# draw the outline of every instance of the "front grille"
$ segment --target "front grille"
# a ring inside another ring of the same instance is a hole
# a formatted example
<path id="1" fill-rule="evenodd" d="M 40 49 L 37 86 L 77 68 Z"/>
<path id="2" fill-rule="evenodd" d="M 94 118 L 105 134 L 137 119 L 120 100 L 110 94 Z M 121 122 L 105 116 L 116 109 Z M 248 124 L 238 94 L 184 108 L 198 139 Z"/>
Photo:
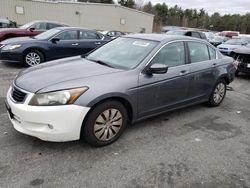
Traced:
<path id="1" fill-rule="evenodd" d="M 17 88 L 15 87 L 12 88 L 12 94 L 11 92 L 12 98 L 17 102 L 21 102 L 19 103 L 24 102 L 25 98 L 27 94 L 28 93 L 25 93 Z"/>

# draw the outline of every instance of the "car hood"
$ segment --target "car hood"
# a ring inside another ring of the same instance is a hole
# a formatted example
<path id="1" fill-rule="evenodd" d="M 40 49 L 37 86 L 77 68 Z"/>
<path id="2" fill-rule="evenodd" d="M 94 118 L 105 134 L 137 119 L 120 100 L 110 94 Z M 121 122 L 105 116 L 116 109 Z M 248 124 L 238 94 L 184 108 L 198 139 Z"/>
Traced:
<path id="1" fill-rule="evenodd" d="M 125 70 L 116 69 L 112 68 L 93 62 L 87 60 L 80 57 L 79 55 L 75 57 L 67 58 L 54 61 L 47 63 L 42 64 L 38 66 L 27 69 L 23 71 L 18 75 L 14 81 L 15 85 L 25 90 L 30 92 L 35 93 L 42 89 L 61 83 L 70 81 L 74 82 L 81 79 L 81 82 L 79 82 L 79 87 L 84 86 L 84 80 L 82 83 L 82 79 L 90 77 L 100 76 L 120 72 Z M 68 88 L 63 88 L 66 89 Z"/>
<path id="2" fill-rule="evenodd" d="M 235 49 L 243 46 L 239 45 L 234 45 L 226 44 L 222 44 L 218 46 L 218 48 L 222 48 Z"/>
<path id="3" fill-rule="evenodd" d="M 250 47 L 244 47 L 246 46 L 239 48 L 234 50 L 235 53 L 242 54 L 250 55 Z"/>
<path id="4" fill-rule="evenodd" d="M 9 44 L 13 44 L 16 43 L 14 44 L 19 43 L 20 44 L 28 42 L 33 42 L 34 40 L 38 40 L 30 37 L 15 37 L 17 38 L 13 38 L 2 41 L 1 44 L 5 45 Z"/>

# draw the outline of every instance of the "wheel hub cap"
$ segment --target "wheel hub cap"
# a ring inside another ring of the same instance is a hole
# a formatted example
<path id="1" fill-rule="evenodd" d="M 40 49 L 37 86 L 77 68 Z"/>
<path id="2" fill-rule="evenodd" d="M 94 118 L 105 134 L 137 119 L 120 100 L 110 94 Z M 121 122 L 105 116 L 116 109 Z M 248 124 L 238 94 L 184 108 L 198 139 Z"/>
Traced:
<path id="1" fill-rule="evenodd" d="M 223 83 L 219 83 L 216 88 L 214 92 L 213 97 L 216 104 L 217 102 L 217 104 L 221 102 L 223 98 L 225 93 L 225 89 L 226 89 L 224 84 Z"/>
<path id="2" fill-rule="evenodd" d="M 103 141 L 108 141 L 112 139 L 119 131 L 121 127 L 123 122 L 123 118 L 121 113 L 119 110 L 115 109 L 111 108 L 113 109 L 108 109 L 101 113 L 97 118 L 95 122 L 94 129 L 94 134 L 97 139 Z"/>

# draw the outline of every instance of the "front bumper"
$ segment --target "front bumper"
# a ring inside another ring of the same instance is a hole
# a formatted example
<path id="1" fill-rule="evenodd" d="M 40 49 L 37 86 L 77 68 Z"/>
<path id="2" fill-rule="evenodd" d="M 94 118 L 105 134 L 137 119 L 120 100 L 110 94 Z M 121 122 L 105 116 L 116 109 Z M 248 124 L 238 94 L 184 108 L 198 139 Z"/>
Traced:
<path id="1" fill-rule="evenodd" d="M 22 63 L 23 59 L 23 57 L 22 53 L 7 51 L 1 51 L 0 49 L 0 60 L 4 62 L 11 62 L 18 63 Z"/>
<path id="2" fill-rule="evenodd" d="M 29 135 L 36 137 L 42 140 L 48 141 L 59 142 L 77 140 L 80 138 L 80 134 L 83 120 L 90 108 L 76 105 L 49 106 L 32 106 L 28 105 L 28 103 L 34 94 L 29 93 L 24 103 L 22 104 L 13 102 L 11 95 L 11 88 L 7 95 L 7 105 L 11 109 L 11 113 L 9 113 L 9 117 L 15 129 L 20 132 Z"/>

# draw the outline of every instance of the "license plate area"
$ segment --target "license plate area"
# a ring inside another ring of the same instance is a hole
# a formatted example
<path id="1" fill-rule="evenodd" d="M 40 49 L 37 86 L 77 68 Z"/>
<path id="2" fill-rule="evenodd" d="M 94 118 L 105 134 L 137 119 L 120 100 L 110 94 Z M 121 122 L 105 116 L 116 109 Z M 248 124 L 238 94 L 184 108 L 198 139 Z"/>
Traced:
<path id="1" fill-rule="evenodd" d="M 247 68 L 250 68 L 250 64 L 247 64 Z"/>

